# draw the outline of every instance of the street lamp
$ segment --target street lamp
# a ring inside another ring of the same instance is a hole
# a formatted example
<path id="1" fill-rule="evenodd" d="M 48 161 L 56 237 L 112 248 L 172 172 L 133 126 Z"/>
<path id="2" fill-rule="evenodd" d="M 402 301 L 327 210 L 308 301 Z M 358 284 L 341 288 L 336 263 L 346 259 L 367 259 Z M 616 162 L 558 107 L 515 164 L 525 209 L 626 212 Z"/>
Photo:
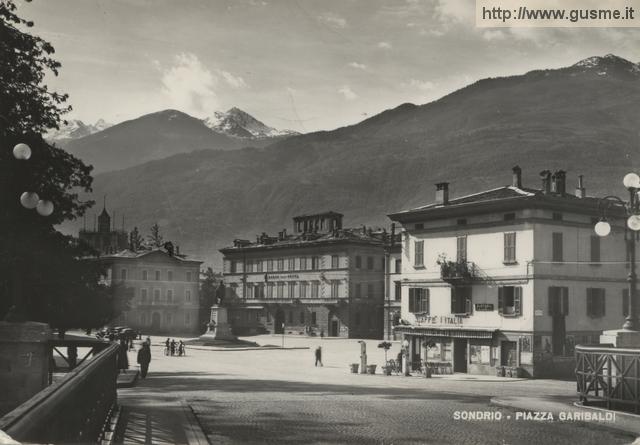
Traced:
<path id="1" fill-rule="evenodd" d="M 409 361 L 409 343 L 408 339 L 405 338 L 402 343 L 403 349 L 403 362 L 402 364 L 403 368 L 403 372 L 405 376 L 410 376 Z"/>
<path id="2" fill-rule="evenodd" d="M 626 218 L 625 237 L 629 267 L 629 272 L 627 280 L 629 284 L 629 291 L 628 314 L 623 325 L 623 330 L 636 331 L 640 330 L 640 321 L 638 318 L 638 306 L 636 300 L 636 287 L 637 283 L 636 266 L 636 251 L 635 242 L 640 230 L 640 206 L 638 192 L 640 188 L 640 177 L 634 173 L 628 173 L 623 180 L 623 184 L 629 193 L 629 200 L 628 202 L 616 196 L 610 195 L 601 199 L 598 204 L 598 209 L 602 211 L 602 216 L 599 221 L 595 224 L 594 229 L 597 235 L 603 237 L 608 235 L 611 231 L 611 226 L 607 219 L 606 210 L 614 206 L 623 210 Z"/>
<path id="3" fill-rule="evenodd" d="M 35 208 L 38 213 L 43 216 L 48 216 L 52 214 L 54 209 L 54 206 L 52 202 L 48 200 L 42 200 L 36 192 L 25 191 L 20 196 L 20 201 L 22 206 L 28 209 L 33 209 Z M 32 152 L 29 146 L 24 143 L 19 143 L 13 147 L 13 154 L 16 159 L 21 161 L 25 161 L 31 159 Z"/>

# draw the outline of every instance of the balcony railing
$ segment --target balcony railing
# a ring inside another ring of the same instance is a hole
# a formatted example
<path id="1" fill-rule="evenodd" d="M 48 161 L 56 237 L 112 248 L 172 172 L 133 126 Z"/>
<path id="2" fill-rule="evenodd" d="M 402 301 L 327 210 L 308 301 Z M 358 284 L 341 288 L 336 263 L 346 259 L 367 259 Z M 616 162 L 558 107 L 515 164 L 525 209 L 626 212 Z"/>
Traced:
<path id="1" fill-rule="evenodd" d="M 118 344 L 111 344 L 90 360 L 84 361 L 68 373 L 59 381 L 55 382 L 0 419 L 0 429 L 17 441 L 39 443 L 95 443 L 99 441 L 106 420 L 116 402 L 117 363 Z"/>
<path id="2" fill-rule="evenodd" d="M 465 261 L 445 261 L 440 264 L 441 277 L 443 281 L 450 282 L 465 282 L 472 281 L 478 278 L 478 273 L 477 268 L 473 262 Z"/>
<path id="3" fill-rule="evenodd" d="M 632 410 L 636 413 L 640 413 L 640 349 L 629 349 L 595 346 L 576 346 L 576 367 L 577 389 L 582 404 L 604 405 L 608 409 Z"/>

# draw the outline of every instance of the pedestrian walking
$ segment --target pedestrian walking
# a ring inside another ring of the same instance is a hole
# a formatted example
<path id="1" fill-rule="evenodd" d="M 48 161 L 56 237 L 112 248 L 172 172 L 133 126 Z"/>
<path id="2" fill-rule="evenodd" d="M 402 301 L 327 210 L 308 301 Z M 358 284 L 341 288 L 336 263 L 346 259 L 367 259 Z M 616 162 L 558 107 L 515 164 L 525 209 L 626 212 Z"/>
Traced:
<path id="1" fill-rule="evenodd" d="M 170 355 L 173 356 L 175 355 L 176 351 L 176 343 L 174 339 L 171 339 L 170 346 Z"/>
<path id="2" fill-rule="evenodd" d="M 178 350 L 178 355 L 181 356 L 185 355 L 186 349 L 185 351 L 185 346 L 182 340 L 179 341 Z"/>
<path id="3" fill-rule="evenodd" d="M 167 355 L 168 356 L 170 352 L 170 344 L 171 342 L 169 338 L 167 338 L 165 342 L 165 355 Z"/>
<path id="4" fill-rule="evenodd" d="M 315 365 L 317 368 L 318 364 L 319 362 L 321 367 L 322 365 L 323 367 L 322 360 L 322 350 L 321 346 L 318 346 L 315 351 Z"/>
<path id="5" fill-rule="evenodd" d="M 151 354 L 149 344 L 143 341 L 141 348 L 138 352 L 137 357 L 137 362 L 140 366 L 140 370 L 141 378 L 145 378 L 146 377 L 151 359 Z"/>
<path id="6" fill-rule="evenodd" d="M 117 363 L 119 372 L 126 370 L 129 366 L 127 354 L 128 348 L 127 342 L 123 337 L 120 341 L 117 358 Z"/>

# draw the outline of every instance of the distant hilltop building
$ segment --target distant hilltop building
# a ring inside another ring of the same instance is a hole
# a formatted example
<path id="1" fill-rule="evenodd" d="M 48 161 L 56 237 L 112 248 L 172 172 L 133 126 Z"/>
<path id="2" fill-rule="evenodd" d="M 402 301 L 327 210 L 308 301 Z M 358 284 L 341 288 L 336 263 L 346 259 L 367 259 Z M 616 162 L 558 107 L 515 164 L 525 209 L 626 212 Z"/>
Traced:
<path id="1" fill-rule="evenodd" d="M 233 246 L 221 250 L 224 256 L 224 281 L 226 285 L 225 305 L 229 308 L 229 320 L 235 335 L 261 332 L 302 334 L 335 337 L 364 338 L 382 338 L 383 326 L 385 278 L 385 243 L 389 237 L 385 231 L 362 228 L 343 228 L 342 221 L 343 215 L 334 211 L 293 217 L 293 234 L 283 230 L 273 237 L 263 233 L 253 242 L 246 240 L 235 240 Z"/>
<path id="2" fill-rule="evenodd" d="M 100 254 L 111 254 L 122 250 L 128 248 L 128 234 L 124 229 L 118 230 L 115 227 L 115 217 L 112 225 L 112 219 L 106 209 L 106 199 L 102 211 L 98 217 L 97 230 L 94 223 L 94 230 L 87 230 L 85 227 L 79 231 L 79 239 L 94 248 Z"/>

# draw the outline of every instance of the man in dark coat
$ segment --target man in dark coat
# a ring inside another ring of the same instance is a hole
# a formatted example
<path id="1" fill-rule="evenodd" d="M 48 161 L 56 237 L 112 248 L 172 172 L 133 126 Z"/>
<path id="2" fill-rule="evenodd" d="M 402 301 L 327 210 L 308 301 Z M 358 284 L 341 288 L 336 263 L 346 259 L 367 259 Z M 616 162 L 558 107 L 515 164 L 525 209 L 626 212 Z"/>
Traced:
<path id="1" fill-rule="evenodd" d="M 147 374 L 150 361 L 151 361 L 151 354 L 149 344 L 143 341 L 141 349 L 138 352 L 137 358 L 137 362 L 140 366 L 141 378 L 145 378 Z"/>

